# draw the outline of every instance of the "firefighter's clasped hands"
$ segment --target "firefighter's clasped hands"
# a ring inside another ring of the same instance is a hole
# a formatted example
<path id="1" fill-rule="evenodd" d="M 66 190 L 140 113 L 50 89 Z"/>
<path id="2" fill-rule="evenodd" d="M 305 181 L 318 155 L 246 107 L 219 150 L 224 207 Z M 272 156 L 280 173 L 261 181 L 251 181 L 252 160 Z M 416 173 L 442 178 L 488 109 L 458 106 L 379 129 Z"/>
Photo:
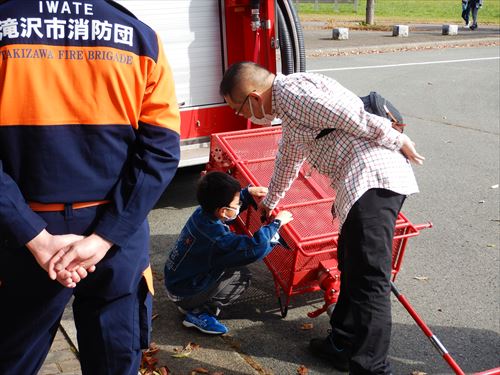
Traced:
<path id="1" fill-rule="evenodd" d="M 45 229 L 26 244 L 40 266 L 46 271 L 52 280 L 56 280 L 65 287 L 74 288 L 78 282 L 87 277 L 88 273 L 95 271 L 95 265 L 102 259 L 113 244 L 99 236 L 96 233 L 86 237 L 78 235 L 69 234 L 63 235 L 52 235 Z"/>

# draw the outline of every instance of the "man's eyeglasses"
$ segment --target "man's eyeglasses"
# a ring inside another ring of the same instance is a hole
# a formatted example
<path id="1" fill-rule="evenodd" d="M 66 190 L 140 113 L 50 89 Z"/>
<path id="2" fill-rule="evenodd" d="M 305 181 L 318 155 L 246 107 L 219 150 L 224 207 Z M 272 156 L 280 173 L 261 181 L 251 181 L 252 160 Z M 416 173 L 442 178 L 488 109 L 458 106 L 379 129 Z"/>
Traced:
<path id="1" fill-rule="evenodd" d="M 252 92 L 247 95 L 242 103 L 239 107 L 237 111 L 235 113 L 236 115 L 241 116 L 241 112 L 245 104 L 249 99 L 250 94 L 256 91 L 257 90 L 253 90 Z"/>

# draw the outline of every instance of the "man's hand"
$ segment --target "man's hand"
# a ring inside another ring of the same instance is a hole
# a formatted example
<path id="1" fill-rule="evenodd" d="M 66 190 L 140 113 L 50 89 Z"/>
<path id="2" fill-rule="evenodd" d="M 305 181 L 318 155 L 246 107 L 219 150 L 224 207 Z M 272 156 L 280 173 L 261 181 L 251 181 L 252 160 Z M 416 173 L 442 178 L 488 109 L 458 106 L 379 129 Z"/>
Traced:
<path id="1" fill-rule="evenodd" d="M 91 271 L 95 270 L 95 266 L 106 254 L 113 244 L 95 233 L 89 236 L 72 243 L 61 249 L 57 254 L 53 256 L 48 265 L 49 276 L 53 279 L 61 277 L 66 278 L 73 272 L 80 268 L 81 268 Z"/>
<path id="2" fill-rule="evenodd" d="M 248 189 L 249 194 L 254 197 L 264 197 L 266 196 L 268 192 L 268 188 L 267 187 L 257 186 L 249 186 Z"/>
<path id="3" fill-rule="evenodd" d="M 401 151 L 405 156 L 407 158 L 413 163 L 420 165 L 422 165 L 425 158 L 416 152 L 415 145 L 411 140 L 406 134 L 401 134 L 402 140 L 402 144 Z"/>
<path id="4" fill-rule="evenodd" d="M 261 222 L 263 223 L 268 221 L 270 215 L 271 209 L 259 203 L 258 210 L 260 217 Z"/>
<path id="5" fill-rule="evenodd" d="M 45 271 L 49 272 L 49 261 L 58 253 L 60 249 L 84 238 L 85 237 L 73 234 L 61 235 L 53 235 L 44 229 L 43 231 L 30 241 L 26 245 L 38 263 Z M 87 270 L 79 267 L 63 275 L 55 275 L 55 277 L 51 277 L 51 279 L 56 280 L 65 287 L 74 288 L 79 281 L 87 276 Z"/>

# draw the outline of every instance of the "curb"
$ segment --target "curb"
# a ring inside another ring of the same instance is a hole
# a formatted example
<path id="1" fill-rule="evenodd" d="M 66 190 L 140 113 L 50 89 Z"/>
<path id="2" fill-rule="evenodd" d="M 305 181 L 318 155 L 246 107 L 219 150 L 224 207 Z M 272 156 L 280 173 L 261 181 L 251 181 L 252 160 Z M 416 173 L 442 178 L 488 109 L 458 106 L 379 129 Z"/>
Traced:
<path id="1" fill-rule="evenodd" d="M 500 45 L 500 39 L 497 37 L 486 37 L 488 38 L 474 39 L 466 39 L 450 41 L 417 42 L 411 43 L 400 43 L 381 45 L 364 46 L 356 47 L 326 48 L 306 49 L 306 57 L 338 56 L 343 55 L 351 55 L 375 53 L 406 51 L 428 49 L 451 48 L 482 46 L 493 45 Z"/>

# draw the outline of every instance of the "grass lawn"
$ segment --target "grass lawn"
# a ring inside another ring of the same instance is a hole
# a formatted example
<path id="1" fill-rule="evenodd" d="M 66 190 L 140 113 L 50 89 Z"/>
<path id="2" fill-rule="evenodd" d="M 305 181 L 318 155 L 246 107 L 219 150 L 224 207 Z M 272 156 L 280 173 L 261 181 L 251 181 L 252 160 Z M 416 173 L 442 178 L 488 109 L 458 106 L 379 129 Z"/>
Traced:
<path id="1" fill-rule="evenodd" d="M 448 23 L 461 24 L 461 0 L 375 0 L 375 24 L 384 24 L 397 22 L 414 23 Z M 356 14 L 353 4 L 338 4 L 336 7 L 333 0 L 326 4 L 321 2 L 316 8 L 314 1 L 310 0 L 306 3 L 305 0 L 294 0 L 299 16 L 303 20 L 317 20 L 326 21 L 332 24 L 349 23 L 353 22 L 363 24 L 365 20 L 366 0 L 359 0 Z M 478 14 L 478 20 L 479 24 L 500 24 L 500 0 L 484 0 L 483 5 Z"/>

